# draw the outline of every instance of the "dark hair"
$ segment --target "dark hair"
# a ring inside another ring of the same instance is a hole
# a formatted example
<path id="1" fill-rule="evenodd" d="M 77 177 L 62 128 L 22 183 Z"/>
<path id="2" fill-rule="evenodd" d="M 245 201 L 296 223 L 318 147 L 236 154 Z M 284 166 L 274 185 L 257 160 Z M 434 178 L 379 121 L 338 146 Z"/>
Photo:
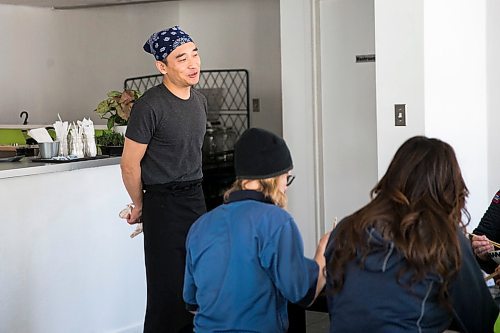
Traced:
<path id="1" fill-rule="evenodd" d="M 441 304 L 448 305 L 447 292 L 451 280 L 460 268 L 461 256 L 458 238 L 458 233 L 470 221 L 470 216 L 465 207 L 465 201 L 468 194 L 453 148 L 445 142 L 420 136 L 416 136 L 407 140 L 397 151 L 385 174 L 371 192 L 371 201 L 340 224 L 335 232 L 331 258 L 327 266 L 328 274 L 333 286 L 333 293 L 339 292 L 343 287 L 346 265 L 356 257 L 356 253 L 361 254 L 361 265 L 370 251 L 366 236 L 367 229 L 373 226 L 385 239 L 393 241 L 394 245 L 406 260 L 406 265 L 398 273 L 398 283 L 404 273 L 411 272 L 410 286 L 424 279 L 428 273 L 438 274 L 443 280 L 439 290 L 439 300 Z M 462 212 L 468 221 L 464 224 L 462 220 Z"/>

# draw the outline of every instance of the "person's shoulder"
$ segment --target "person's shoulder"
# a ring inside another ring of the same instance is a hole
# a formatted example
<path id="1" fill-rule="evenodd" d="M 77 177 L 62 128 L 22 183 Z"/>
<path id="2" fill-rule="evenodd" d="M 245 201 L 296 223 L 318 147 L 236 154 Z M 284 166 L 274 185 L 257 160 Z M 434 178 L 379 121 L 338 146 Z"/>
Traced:
<path id="1" fill-rule="evenodd" d="M 500 190 L 498 190 L 492 199 L 490 206 L 491 205 L 499 205 L 500 207 Z"/>
<path id="2" fill-rule="evenodd" d="M 206 97 L 200 92 L 195 88 L 191 88 L 191 92 L 194 98 L 196 98 L 198 100 L 203 103 L 206 103 L 207 101 Z"/>
<path id="3" fill-rule="evenodd" d="M 212 216 L 217 208 L 213 210 L 205 213 L 198 217 L 198 218 L 191 226 L 188 233 L 188 240 L 199 237 L 199 236 L 204 234 L 204 229 L 208 228 Z"/>
<path id="4" fill-rule="evenodd" d="M 211 220 L 216 219 L 214 220 L 221 219 L 226 213 L 227 215 L 227 210 L 224 204 L 222 204 L 205 213 L 198 217 L 198 218 L 193 224 L 191 227 L 190 232 L 192 231 L 194 232 L 198 230 L 198 229 L 202 229 L 207 227 L 211 224 Z"/>
<path id="5" fill-rule="evenodd" d="M 278 206 L 274 205 L 269 205 L 271 206 L 270 210 L 270 214 L 280 217 L 286 220 L 293 220 L 293 218 L 290 213 L 286 210 Z"/>
<path id="6" fill-rule="evenodd" d="M 265 211 L 269 213 L 276 214 L 280 214 L 289 215 L 289 212 L 288 212 L 284 209 L 272 203 L 267 201 L 253 200 L 247 200 L 243 202 L 245 202 L 250 205 L 256 206 L 254 208 L 261 211 Z"/>
<path id="7" fill-rule="evenodd" d="M 252 211 L 256 214 L 261 216 L 262 218 L 261 220 L 263 224 L 269 223 L 273 226 L 277 228 L 281 228 L 282 226 L 290 224 L 295 224 L 294 219 L 290 213 L 284 209 L 276 205 L 268 203 L 258 202 L 257 201 L 253 203 L 257 206 Z"/>
<path id="8" fill-rule="evenodd" d="M 236 210 L 238 214 L 243 214 L 247 216 L 252 220 L 260 223 L 270 221 L 274 221 L 275 223 L 279 223 L 293 219 L 289 212 L 282 208 L 274 204 L 257 200 L 252 200 L 248 200 L 238 201 L 229 203 L 221 206 L 226 206 L 225 209 L 230 210 Z"/>
<path id="9" fill-rule="evenodd" d="M 157 86 L 152 87 L 145 91 L 134 103 L 134 105 L 138 104 L 139 105 L 145 105 L 150 104 L 154 101 L 158 99 L 161 94 L 161 85 L 157 85 Z"/>
<path id="10" fill-rule="evenodd" d="M 199 91 L 195 88 L 191 88 L 191 92 L 196 96 L 199 98 L 206 99 L 206 97 Z"/>
<path id="11" fill-rule="evenodd" d="M 154 86 L 145 91 L 141 97 L 140 96 L 139 100 L 147 100 L 151 98 L 156 98 L 159 96 L 164 95 L 164 90 L 165 88 L 162 82 L 161 84 Z"/>
<path id="12" fill-rule="evenodd" d="M 339 231 L 346 227 L 353 219 L 353 215 L 352 215 L 342 218 L 339 222 L 334 225 L 332 230 L 331 231 L 326 247 L 325 252 L 325 257 L 329 258 L 332 254 L 335 240 Z"/>

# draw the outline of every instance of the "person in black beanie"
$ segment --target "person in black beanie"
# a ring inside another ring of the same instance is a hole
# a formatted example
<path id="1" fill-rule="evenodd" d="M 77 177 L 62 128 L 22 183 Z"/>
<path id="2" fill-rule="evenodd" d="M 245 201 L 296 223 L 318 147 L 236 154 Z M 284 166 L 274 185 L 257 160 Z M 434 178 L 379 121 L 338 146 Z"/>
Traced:
<path id="1" fill-rule="evenodd" d="M 290 152 L 284 140 L 270 132 L 257 128 L 251 128 L 243 133 L 241 137 L 235 144 L 235 171 L 237 179 L 260 179 L 269 178 L 283 174 L 287 174 L 293 167 L 293 164 Z"/>
<path id="2" fill-rule="evenodd" d="M 252 128 L 244 132 L 235 145 L 234 153 L 236 181 L 225 194 L 225 203 L 200 217 L 193 225 L 188 234 L 186 245 L 187 254 L 184 287 L 184 300 L 188 309 L 195 313 L 194 326 L 197 333 L 219 331 L 286 332 L 288 328 L 287 301 L 307 306 L 312 303 L 325 284 L 323 269 L 325 264 L 323 255 L 327 236 L 320 241 L 314 260 L 304 257 L 303 244 L 299 231 L 292 217 L 286 210 L 286 190 L 294 178 L 290 173 L 293 167 L 292 157 L 284 139 L 264 129 Z"/>

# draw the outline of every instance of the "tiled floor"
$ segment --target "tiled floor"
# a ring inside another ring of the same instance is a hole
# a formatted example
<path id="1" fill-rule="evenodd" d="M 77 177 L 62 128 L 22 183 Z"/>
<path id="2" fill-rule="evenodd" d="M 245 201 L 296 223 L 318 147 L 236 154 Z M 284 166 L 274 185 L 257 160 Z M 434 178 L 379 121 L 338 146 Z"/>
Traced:
<path id="1" fill-rule="evenodd" d="M 329 318 L 328 313 L 319 312 L 311 311 L 306 311 L 306 319 L 307 333 L 328 333 L 329 329 Z"/>

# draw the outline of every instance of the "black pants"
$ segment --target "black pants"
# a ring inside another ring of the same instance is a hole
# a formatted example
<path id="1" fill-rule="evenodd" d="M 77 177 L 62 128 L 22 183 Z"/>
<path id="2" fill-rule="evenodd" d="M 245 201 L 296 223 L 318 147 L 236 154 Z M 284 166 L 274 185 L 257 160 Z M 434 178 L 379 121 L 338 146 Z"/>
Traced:
<path id="1" fill-rule="evenodd" d="M 193 315 L 186 310 L 182 297 L 185 265 L 185 240 L 190 227 L 195 220 L 206 211 L 201 182 L 188 182 L 171 185 L 163 185 L 145 186 L 146 190 L 143 201 L 143 225 L 145 260 L 147 284 L 147 305 L 143 332 L 150 333 L 166 332 L 170 333 L 185 332 L 193 332 Z"/>

